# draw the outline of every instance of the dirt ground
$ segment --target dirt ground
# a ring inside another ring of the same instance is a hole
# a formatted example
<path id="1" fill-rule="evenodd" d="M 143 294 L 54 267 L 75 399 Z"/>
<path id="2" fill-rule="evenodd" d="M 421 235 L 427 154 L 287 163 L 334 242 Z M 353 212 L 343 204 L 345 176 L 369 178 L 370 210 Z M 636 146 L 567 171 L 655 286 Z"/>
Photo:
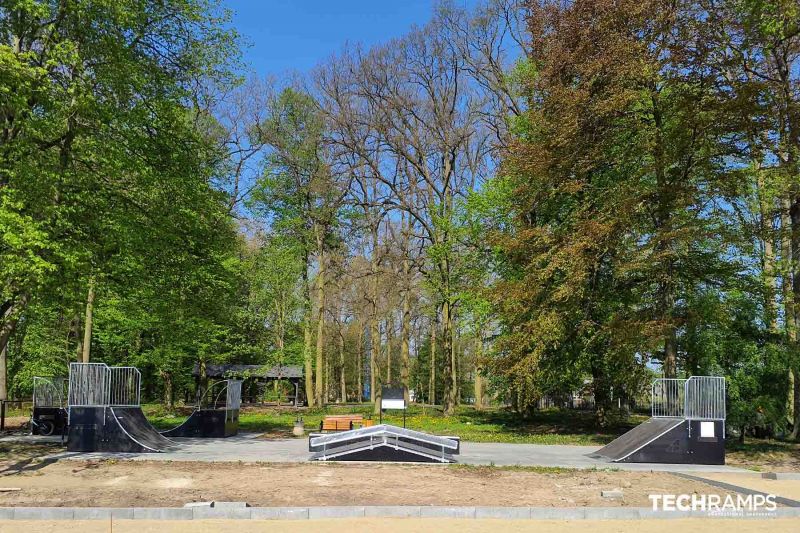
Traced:
<path id="1" fill-rule="evenodd" d="M 398 505 L 519 506 L 651 506 L 648 494 L 681 493 L 726 494 L 718 488 L 663 473 L 600 471 L 563 471 L 545 472 L 520 469 L 431 465 L 346 464 L 270 464 L 115 461 L 83 461 L 64 460 L 56 462 L 30 462 L 5 470 L 0 476 L 0 488 L 20 488 L 19 492 L 0 492 L 0 506 L 113 506 L 117 507 L 180 506 L 193 501 L 245 501 L 254 506 Z M 600 490 L 623 489 L 624 498 L 620 500 L 601 498 Z"/>
<path id="2" fill-rule="evenodd" d="M 734 485 L 769 494 L 774 494 L 789 499 L 800 501 L 800 480 L 782 480 L 764 479 L 757 474 L 743 473 L 704 473 L 703 477 L 709 479 Z"/>
<path id="3" fill-rule="evenodd" d="M 761 471 L 776 472 L 800 472 L 800 445 L 788 445 L 784 449 L 760 452 L 754 451 L 747 453 L 740 451 L 729 451 L 726 455 L 726 464 L 733 466 Z"/>
<path id="4" fill-rule="evenodd" d="M 538 521 L 459 519 L 360 519 L 280 521 L 195 520 L 191 521 L 171 521 L 121 520 L 113 521 L 113 533 L 194 533 L 200 531 L 204 533 L 298 533 L 307 531 L 317 533 L 372 533 L 376 531 L 390 531 L 394 533 L 427 533 L 434 531 L 445 533 L 480 533 L 489 532 L 520 533 L 568 533 L 578 530 L 596 533 L 620 533 L 634 530 L 638 533 L 670 533 L 677 531 L 684 533 L 705 533 L 711 526 L 727 533 L 747 533 L 768 532 L 772 533 L 795 532 L 800 530 L 800 520 L 781 519 L 755 520 L 709 520 L 698 519 L 623 521 L 606 520 L 598 521 Z M 112 529 L 111 524 L 103 521 L 74 521 L 64 522 L 28 521 L 0 521 L 0 531 L 8 533 L 109 533 Z"/>

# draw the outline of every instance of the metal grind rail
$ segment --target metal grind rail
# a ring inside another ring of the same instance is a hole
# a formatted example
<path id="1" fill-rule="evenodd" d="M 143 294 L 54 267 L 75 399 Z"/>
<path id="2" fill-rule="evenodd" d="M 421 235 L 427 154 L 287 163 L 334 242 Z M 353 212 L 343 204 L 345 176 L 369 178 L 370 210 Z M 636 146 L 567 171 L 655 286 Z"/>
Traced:
<path id="1" fill-rule="evenodd" d="M 315 448 L 320 446 L 325 447 L 329 445 L 353 441 L 354 439 L 375 437 L 387 435 L 414 440 L 435 446 L 445 448 L 456 451 L 459 449 L 459 443 L 454 439 L 444 437 L 440 437 L 416 431 L 384 424 L 375 426 L 348 431 L 336 434 L 311 437 L 310 441 L 310 445 Z"/>

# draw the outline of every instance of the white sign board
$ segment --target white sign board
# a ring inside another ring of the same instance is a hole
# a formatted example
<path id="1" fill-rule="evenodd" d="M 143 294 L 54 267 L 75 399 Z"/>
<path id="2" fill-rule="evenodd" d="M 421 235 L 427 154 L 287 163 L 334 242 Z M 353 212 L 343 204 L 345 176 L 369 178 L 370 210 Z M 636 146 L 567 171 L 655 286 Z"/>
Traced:
<path id="1" fill-rule="evenodd" d="M 402 399 L 381 399 L 381 409 L 406 409 L 405 401 Z"/>
<path id="2" fill-rule="evenodd" d="M 700 421 L 700 438 L 715 438 L 715 429 L 714 422 L 710 422 Z"/>

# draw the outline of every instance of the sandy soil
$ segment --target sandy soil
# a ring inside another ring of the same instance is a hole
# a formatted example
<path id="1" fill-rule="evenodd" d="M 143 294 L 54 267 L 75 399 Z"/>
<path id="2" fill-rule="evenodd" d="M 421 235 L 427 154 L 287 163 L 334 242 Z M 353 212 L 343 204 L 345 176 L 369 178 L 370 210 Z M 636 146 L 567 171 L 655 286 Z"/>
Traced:
<path id="1" fill-rule="evenodd" d="M 775 480 L 762 478 L 760 474 L 714 473 L 703 473 L 702 477 L 735 485 L 770 494 L 774 494 L 786 498 L 800 501 L 800 480 Z"/>
<path id="2" fill-rule="evenodd" d="M 728 452 L 726 456 L 726 464 L 739 467 L 762 471 L 781 472 L 800 472 L 800 445 L 793 450 L 788 448 L 779 452 L 767 452 L 759 453 L 753 452 L 746 454 L 740 451 Z"/>
<path id="3" fill-rule="evenodd" d="M 569 533 L 575 531 L 591 531 L 595 533 L 611 533 L 635 531 L 639 533 L 706 533 L 711 526 L 727 533 L 745 533 L 768 532 L 772 533 L 795 532 L 800 530 L 800 520 L 706 520 L 700 519 L 625 521 L 542 521 L 431 519 L 362 519 L 275 521 L 198 520 L 192 521 L 113 521 L 113 533 L 194 533 L 199 531 L 218 533 L 239 533 L 243 531 L 258 533 L 294 533 L 307 531 L 317 533 L 372 533 L 378 531 L 390 531 L 394 533 L 431 532 L 451 533 L 516 532 Z M 64 522 L 28 521 L 0 521 L 0 529 L 5 533 L 106 533 L 110 531 L 109 523 L 102 521 L 74 521 Z"/>
<path id="4" fill-rule="evenodd" d="M 30 421 L 30 417 L 26 416 L 11 416 L 5 418 L 5 430 L 8 432 L 14 431 L 18 431 L 24 427 L 27 427 L 27 425 Z"/>
<path id="5" fill-rule="evenodd" d="M 181 506 L 190 501 L 245 501 L 255 506 L 358 505 L 406 505 L 595 506 L 650 506 L 649 493 L 725 493 L 719 489 L 664 473 L 585 471 L 547 473 L 487 467 L 464 467 L 369 464 L 250 464 L 228 463 L 78 461 L 66 460 L 52 463 L 33 462 L 23 465 L 20 470 L 6 470 L 0 477 L 0 487 L 19 487 L 20 491 L 0 493 L 0 506 Z M 601 490 L 621 488 L 625 496 L 621 501 L 601 498 Z"/>

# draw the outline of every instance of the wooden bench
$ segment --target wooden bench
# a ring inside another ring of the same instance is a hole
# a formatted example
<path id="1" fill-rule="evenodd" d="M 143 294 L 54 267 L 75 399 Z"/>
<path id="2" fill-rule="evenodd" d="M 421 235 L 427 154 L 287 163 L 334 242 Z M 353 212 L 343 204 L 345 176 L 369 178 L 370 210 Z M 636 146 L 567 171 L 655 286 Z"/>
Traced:
<path id="1" fill-rule="evenodd" d="M 328 415 L 320 422 L 320 431 L 346 431 L 362 427 L 368 427 L 374 425 L 374 421 L 370 419 L 364 419 L 362 415 Z"/>

